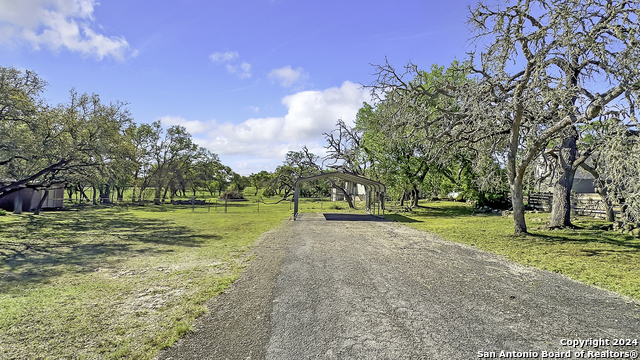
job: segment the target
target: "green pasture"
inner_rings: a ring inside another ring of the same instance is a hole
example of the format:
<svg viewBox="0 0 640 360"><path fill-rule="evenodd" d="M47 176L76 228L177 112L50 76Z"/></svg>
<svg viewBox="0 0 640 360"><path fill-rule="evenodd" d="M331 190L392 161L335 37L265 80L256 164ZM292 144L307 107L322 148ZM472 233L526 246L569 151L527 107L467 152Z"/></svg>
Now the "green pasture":
<svg viewBox="0 0 640 360"><path fill-rule="evenodd" d="M437 234L448 240L466 244L494 253L502 255L509 259L522 264L563 274L576 280L640 300L640 238L629 235L606 230L611 225L604 221L588 217L577 217L572 221L580 228L559 230L546 230L542 229L549 219L549 213L533 213L525 214L530 235L517 237L513 235L513 218L489 214L474 214L469 206L463 203L451 202L421 202L422 207L410 212L391 213L387 218L403 222L415 228Z"/></svg>
<svg viewBox="0 0 640 360"><path fill-rule="evenodd" d="M61 211L44 212L39 217L27 213L20 215L8 214L0 218L0 353L1 359L78 358L121 358L148 359L188 331L194 319L205 311L205 302L228 287L246 263L248 254L258 236L290 216L289 202L264 206L258 211L255 202L229 203L228 213L206 206L145 206L77 207Z"/></svg>
<svg viewBox="0 0 640 360"><path fill-rule="evenodd" d="M0 215L0 359L87 358L116 358L149 359L190 330L195 319L206 311L205 301L225 290L235 279L250 257L249 253L259 235L291 217L291 203L287 201L278 203L279 197L261 198L249 187L245 192L246 201L226 203L209 197L207 205L155 205L138 206L126 202L120 205L100 206L68 203L63 211L46 211L37 216L29 213ZM344 204L331 203L326 199L300 199L300 211L354 212Z"/></svg>

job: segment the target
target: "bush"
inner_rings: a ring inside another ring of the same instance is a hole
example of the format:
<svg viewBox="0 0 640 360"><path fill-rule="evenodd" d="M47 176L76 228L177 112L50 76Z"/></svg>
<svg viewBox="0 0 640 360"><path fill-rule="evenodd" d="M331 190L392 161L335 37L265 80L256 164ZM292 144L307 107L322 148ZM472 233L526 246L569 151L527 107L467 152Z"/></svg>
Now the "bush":
<svg viewBox="0 0 640 360"><path fill-rule="evenodd" d="M329 207L329 209L341 210L343 209L340 205L340 204L336 202L332 202L332 203Z"/></svg>
<svg viewBox="0 0 640 360"><path fill-rule="evenodd" d="M509 209L512 207L511 200L509 194L505 192L499 193L486 193L482 194L476 198L477 202L477 206L486 206L490 207L494 209Z"/></svg>
<svg viewBox="0 0 640 360"><path fill-rule="evenodd" d="M263 196L266 197L272 197L276 195L276 191L273 188L269 187L263 191Z"/></svg>
<svg viewBox="0 0 640 360"><path fill-rule="evenodd" d="M5 210L1 209L0 210L0 216L5 216L7 213Z"/></svg>
<svg viewBox="0 0 640 360"><path fill-rule="evenodd" d="M220 198L222 199L231 200L236 200L245 199L242 193L238 191L232 190L230 191L228 191L224 192Z"/></svg>

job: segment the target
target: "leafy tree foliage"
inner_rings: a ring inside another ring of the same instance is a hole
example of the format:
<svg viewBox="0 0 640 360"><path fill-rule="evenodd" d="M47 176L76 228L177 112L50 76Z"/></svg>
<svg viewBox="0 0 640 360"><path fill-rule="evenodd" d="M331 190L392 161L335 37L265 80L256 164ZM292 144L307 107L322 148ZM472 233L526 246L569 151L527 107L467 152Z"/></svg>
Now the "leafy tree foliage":
<svg viewBox="0 0 640 360"><path fill-rule="evenodd" d="M624 222L640 222L640 137L637 130L630 130L625 126L618 125L609 129L610 135L606 140L606 144L593 155L594 162L589 170L596 176L598 189L604 199L610 203L619 205L622 211L622 218Z"/></svg>
<svg viewBox="0 0 640 360"><path fill-rule="evenodd" d="M150 187L155 188L155 202L165 201L168 192L172 198L179 190L184 195L187 189L193 190L215 182L219 192L226 186L231 170L221 164L218 156L194 144L190 135L184 127L174 126L164 131L159 121L149 124L134 124L125 103L103 104L98 95L79 94L72 89L69 102L55 106L49 106L41 97L46 84L33 72L0 67L0 196L25 188L45 188L55 183L64 183L69 193L77 190L85 200L90 200L84 191L87 186L93 187L93 203L110 202L112 191L116 191L118 200L122 200L125 189L132 186L134 199L141 201L144 190Z"/></svg>
<svg viewBox="0 0 640 360"><path fill-rule="evenodd" d="M251 186L254 187L255 191L255 195L257 195L260 189L267 187L271 179L271 175L266 171L262 171L258 173L249 175L249 178Z"/></svg>
<svg viewBox="0 0 640 360"><path fill-rule="evenodd" d="M578 157L576 149L574 125L589 124L598 117L626 111L633 112L633 106L619 108L621 98L633 105L638 88L639 56L638 27L639 1L586 1L526 0L492 6L481 4L471 11L469 22L475 29L477 44L489 44L483 50L472 54L467 70L476 80L457 84L446 79L434 86L421 86L403 80L406 73L419 74L413 65L407 66L404 75L387 65L380 67L373 93L402 94L400 105L390 109L394 112L401 109L403 116L398 123L407 122L413 131L429 127L428 141L449 138L466 144L480 155L505 160L514 214L515 234L527 232L524 216L523 189L524 179L530 166L552 140L559 139L557 155L563 165L556 197L553 206L559 209L566 205ZM443 99L456 99L452 102L445 101L434 107L422 106L419 112L412 112L418 103L429 104ZM595 92L595 85L605 83L612 84L603 92Z"/></svg>
<svg viewBox="0 0 640 360"><path fill-rule="evenodd" d="M10 68L0 68L0 138L0 196L28 187L35 188L44 188L54 183L63 182L70 175L85 172L92 168L104 165L112 159L120 140L123 129L132 122L130 115L123 103L103 104L98 95L78 94L72 89L69 102L53 107L47 105L40 97L46 84L33 72L23 72Z"/></svg>
<svg viewBox="0 0 640 360"><path fill-rule="evenodd" d="M579 124L587 124L597 117L608 111L608 105L620 97L634 99L638 84L639 61L638 16L640 12L640 1L588 1L530 0L499 6L478 5L471 13L470 22L476 29L478 38L491 43L479 56L479 67L472 70L481 77L475 103L484 105L469 113L475 118L490 119L494 128L508 129L507 166L514 210L514 225L516 234L527 232L522 197L523 179L527 168L553 138L565 134L558 154L562 167L554 198L554 208L559 209L567 206L576 160L575 132L569 127ZM603 92L594 92L593 79L612 85ZM552 224L562 215L563 223L567 224L566 211L552 215Z"/></svg>
<svg viewBox="0 0 640 360"><path fill-rule="evenodd" d="M462 191L480 200L485 200L485 193L501 188L505 184L498 181L503 177L493 153L495 144L489 141L494 134L477 137L477 130L462 126L466 118L462 111L463 99L458 91L474 86L475 82L467 77L469 64L454 62L447 68L433 65L429 72L419 70L413 63L406 66L402 74L388 64L376 67L378 78L371 86L372 94L379 101L375 108L366 105L359 114L356 126L364 131L363 142L367 152L373 156L376 172L403 200L407 194L411 194L413 206L417 206L420 192L435 194L453 190Z"/></svg>

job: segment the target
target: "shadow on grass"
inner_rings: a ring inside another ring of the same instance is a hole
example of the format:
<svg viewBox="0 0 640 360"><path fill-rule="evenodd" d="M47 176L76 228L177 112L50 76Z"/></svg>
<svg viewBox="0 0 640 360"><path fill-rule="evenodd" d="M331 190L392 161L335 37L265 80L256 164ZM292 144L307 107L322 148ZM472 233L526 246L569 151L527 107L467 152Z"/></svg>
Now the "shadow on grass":
<svg viewBox="0 0 640 360"><path fill-rule="evenodd" d="M402 215L396 214L387 214L386 213L385 218L391 221L406 223L419 223L424 221L422 221L410 218L407 217Z"/></svg>
<svg viewBox="0 0 640 360"><path fill-rule="evenodd" d="M591 220L577 220L575 229L550 230L539 229L529 233L531 240L549 244L555 244L570 243L582 245L580 249L575 250L575 256L592 256L612 254L637 254L640 250L640 239L635 237L610 231L611 224L603 221L597 221ZM406 217L396 213L387 215L388 219L401 222L418 222L422 219L426 222L436 222L440 219L449 219L452 224L460 222L460 226L465 226L466 219L485 217L489 219L502 217L492 214L478 214L474 216L471 208L463 204L447 202L428 202L428 206L415 208ZM595 249L587 244L603 244L603 249ZM492 225L497 229L505 225L496 223ZM614 248L604 249L604 245L610 245Z"/></svg>
<svg viewBox="0 0 640 360"><path fill-rule="evenodd" d="M437 204L437 206L420 206L416 208L410 209L409 216L426 217L453 218L463 216L468 216L473 214L472 210L468 207L463 205L443 205ZM389 206L388 209L397 213L404 211L404 208L400 208Z"/></svg>
<svg viewBox="0 0 640 360"><path fill-rule="evenodd" d="M162 220L142 218L115 208L113 209L85 209L73 211L50 212L43 216L23 215L10 222L0 223L0 263L10 270L0 274L0 289L5 282L42 282L63 273L81 273L93 271L97 268L122 259L141 255L170 253L175 251L167 246L195 247L202 246L206 241L222 239L219 235L198 234L187 227Z"/></svg>
<svg viewBox="0 0 640 360"><path fill-rule="evenodd" d="M561 231L547 232L536 231L528 235L538 240L546 242L565 243L575 243L579 244L598 243L611 245L627 249L615 250L609 250L585 249L581 250L584 254L581 255L593 256L601 254L610 254L622 252L630 252L635 253L640 252L640 241L636 238L613 232L600 230L596 231L579 229L570 234L563 234Z"/></svg>

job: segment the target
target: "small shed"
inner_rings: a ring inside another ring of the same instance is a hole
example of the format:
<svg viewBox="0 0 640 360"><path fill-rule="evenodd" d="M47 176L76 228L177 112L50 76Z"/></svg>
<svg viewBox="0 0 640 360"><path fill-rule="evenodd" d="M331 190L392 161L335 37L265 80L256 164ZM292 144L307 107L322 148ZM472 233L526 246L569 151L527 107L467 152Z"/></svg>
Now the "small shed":
<svg viewBox="0 0 640 360"><path fill-rule="evenodd" d="M8 194L4 196L0 197L0 208L19 213L23 211L35 211L39 203L45 195L46 197L42 205L42 209L59 209L63 207L64 189L62 185L54 185L46 189L39 189L25 188Z"/></svg>
<svg viewBox="0 0 640 360"><path fill-rule="evenodd" d="M384 217L386 188L385 185L377 181L347 172L330 172L308 177L300 178L295 182L294 201L294 221L298 214L298 207L299 185L303 182L332 177L339 178L351 184L361 184L364 188L364 199L366 203L366 212L375 214L376 207L379 215L381 209L383 218Z"/></svg>

